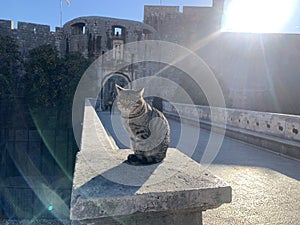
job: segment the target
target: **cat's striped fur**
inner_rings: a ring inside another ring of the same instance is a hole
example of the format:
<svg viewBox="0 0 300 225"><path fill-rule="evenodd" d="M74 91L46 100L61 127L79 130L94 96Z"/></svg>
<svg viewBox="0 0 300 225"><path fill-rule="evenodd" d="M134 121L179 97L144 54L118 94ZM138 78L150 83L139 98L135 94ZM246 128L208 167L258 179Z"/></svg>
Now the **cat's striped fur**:
<svg viewBox="0 0 300 225"><path fill-rule="evenodd" d="M149 105L143 98L144 88L138 91L126 89L116 85L117 92L118 94L116 99L118 107L121 113L123 124L130 136L131 144L134 154L128 155L127 162L134 165L138 165L158 163L164 159L170 142L170 130L168 122L162 113L155 108Z"/></svg>

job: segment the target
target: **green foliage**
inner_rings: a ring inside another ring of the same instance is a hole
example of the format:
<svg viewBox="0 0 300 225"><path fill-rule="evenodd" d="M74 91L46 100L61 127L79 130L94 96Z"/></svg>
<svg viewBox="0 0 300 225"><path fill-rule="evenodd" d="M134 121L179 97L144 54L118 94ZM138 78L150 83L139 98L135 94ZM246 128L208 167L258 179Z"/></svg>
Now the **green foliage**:
<svg viewBox="0 0 300 225"><path fill-rule="evenodd" d="M33 107L39 106L52 107L56 107L58 102L59 96L59 84L61 77L60 67L60 63L57 52L52 46L48 45L44 45L29 51L29 59L26 63L25 90L26 96L32 108Z"/></svg>
<svg viewBox="0 0 300 225"><path fill-rule="evenodd" d="M20 80L19 71L22 65L22 59L20 53L19 53L17 44L9 37L0 35L0 99L11 99L15 98L18 94L18 85Z"/></svg>
<svg viewBox="0 0 300 225"><path fill-rule="evenodd" d="M78 52L74 52L66 55L62 60L62 68L61 66L63 76L62 76L60 84L60 104L59 102L60 109L59 114L60 124L64 123L71 124L71 117L73 100L77 86L81 78L85 71L90 65L91 61L85 58Z"/></svg>
<svg viewBox="0 0 300 225"><path fill-rule="evenodd" d="M62 70L63 69L64 76L61 83L61 93L63 97L64 100L62 104L66 104L68 108L71 108L73 100L74 95L78 84L81 78L85 71L89 66L91 62L91 61L83 57L80 53L76 52L75 52L67 54L62 60L63 64Z"/></svg>
<svg viewBox="0 0 300 225"><path fill-rule="evenodd" d="M89 60L85 59L80 53L71 53L62 58L58 58L58 53L56 49L49 45L44 45L30 51L26 67L25 92L31 111L35 114L40 116L34 116L42 121L41 117L45 117L45 121L47 122L47 117L49 118L49 114L55 116L57 122L56 126L61 126L62 124L66 124L70 125L71 111L73 97L80 79L84 72L89 66ZM47 114L47 116L42 116Z"/></svg>

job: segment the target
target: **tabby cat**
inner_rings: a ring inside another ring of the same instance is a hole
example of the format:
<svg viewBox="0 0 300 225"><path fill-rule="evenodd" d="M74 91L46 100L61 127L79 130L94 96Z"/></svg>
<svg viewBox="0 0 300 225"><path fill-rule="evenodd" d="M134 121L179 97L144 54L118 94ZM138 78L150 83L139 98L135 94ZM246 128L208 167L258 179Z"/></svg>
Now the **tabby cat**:
<svg viewBox="0 0 300 225"><path fill-rule="evenodd" d="M129 155L126 162L133 165L144 165L158 163L162 161L166 156L166 152L170 142L170 130L168 122L162 113L155 108L149 105L143 98L144 88L137 91L123 88L116 84L116 89L118 94L116 98L116 102L121 114L123 125L130 136L131 143L131 147L134 153Z"/></svg>

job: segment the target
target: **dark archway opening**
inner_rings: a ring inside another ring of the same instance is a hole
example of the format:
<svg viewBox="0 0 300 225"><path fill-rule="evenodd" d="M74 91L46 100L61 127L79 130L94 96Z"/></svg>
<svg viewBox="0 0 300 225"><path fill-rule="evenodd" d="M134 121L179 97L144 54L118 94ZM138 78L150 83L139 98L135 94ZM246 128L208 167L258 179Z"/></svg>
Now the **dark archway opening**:
<svg viewBox="0 0 300 225"><path fill-rule="evenodd" d="M111 74L104 78L102 82L101 97L100 95L101 109L102 111L111 110L111 108L115 99L117 92L116 94L115 84L117 84L122 87L126 87L129 86L130 82L130 80L126 75L122 74Z"/></svg>

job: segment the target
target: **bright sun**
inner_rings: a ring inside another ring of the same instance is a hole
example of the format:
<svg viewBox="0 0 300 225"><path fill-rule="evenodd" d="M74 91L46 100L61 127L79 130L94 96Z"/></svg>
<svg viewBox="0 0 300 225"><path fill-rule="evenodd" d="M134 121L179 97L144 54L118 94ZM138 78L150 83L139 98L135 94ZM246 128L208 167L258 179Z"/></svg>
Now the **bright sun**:
<svg viewBox="0 0 300 225"><path fill-rule="evenodd" d="M266 33L272 33L281 32L281 31L285 24L290 18L291 15L294 8L295 0L227 0L227 6L225 9L225 15L223 23L223 30L226 31L243 32Z"/></svg>

